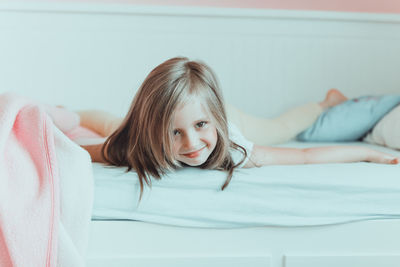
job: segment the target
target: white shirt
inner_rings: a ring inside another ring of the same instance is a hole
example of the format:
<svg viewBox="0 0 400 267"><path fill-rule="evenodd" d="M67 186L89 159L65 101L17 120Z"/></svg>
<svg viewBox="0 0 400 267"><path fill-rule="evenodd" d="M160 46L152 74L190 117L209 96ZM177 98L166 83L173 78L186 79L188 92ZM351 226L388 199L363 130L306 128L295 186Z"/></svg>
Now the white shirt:
<svg viewBox="0 0 400 267"><path fill-rule="evenodd" d="M247 162L251 154L252 150L254 146L254 143L245 138L242 134L239 129L236 125L232 123L228 123L228 127L229 135L230 140L237 144L241 146L246 150L247 154L247 156L245 160L239 166L239 167L243 167ZM239 163L243 158L244 154L239 150L231 148L230 150L231 156L235 164Z"/></svg>

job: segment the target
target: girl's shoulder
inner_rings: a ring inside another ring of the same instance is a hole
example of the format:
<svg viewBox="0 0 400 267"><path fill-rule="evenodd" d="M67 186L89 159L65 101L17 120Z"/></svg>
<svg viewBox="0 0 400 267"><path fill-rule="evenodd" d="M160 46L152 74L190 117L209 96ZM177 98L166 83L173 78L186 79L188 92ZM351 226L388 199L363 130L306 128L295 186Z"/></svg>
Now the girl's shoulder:
<svg viewBox="0 0 400 267"><path fill-rule="evenodd" d="M246 150L247 156L245 160L243 162L239 167L241 167L245 165L249 158L253 149L254 145L254 143L249 140L245 138L239 129L234 123L230 122L228 122L229 139L236 144L242 147ZM239 163L243 158L244 155L240 149L231 148L230 151L231 156L235 164Z"/></svg>
<svg viewBox="0 0 400 267"><path fill-rule="evenodd" d="M105 138L96 138L96 140L88 140L88 142L83 142L79 144L82 148L86 150L90 155L92 160L92 162L96 162L105 163L105 161L102 155L102 148L104 144L105 140Z"/></svg>

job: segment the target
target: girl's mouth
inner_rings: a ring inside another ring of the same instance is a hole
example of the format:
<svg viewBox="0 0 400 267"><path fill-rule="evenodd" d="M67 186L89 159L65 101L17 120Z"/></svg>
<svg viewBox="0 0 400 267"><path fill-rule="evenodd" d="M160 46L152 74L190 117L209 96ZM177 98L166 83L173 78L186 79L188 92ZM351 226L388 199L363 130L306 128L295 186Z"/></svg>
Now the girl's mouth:
<svg viewBox="0 0 400 267"><path fill-rule="evenodd" d="M190 158L195 158L199 156L204 148L205 148L205 146L200 149L189 153L181 154L184 156Z"/></svg>

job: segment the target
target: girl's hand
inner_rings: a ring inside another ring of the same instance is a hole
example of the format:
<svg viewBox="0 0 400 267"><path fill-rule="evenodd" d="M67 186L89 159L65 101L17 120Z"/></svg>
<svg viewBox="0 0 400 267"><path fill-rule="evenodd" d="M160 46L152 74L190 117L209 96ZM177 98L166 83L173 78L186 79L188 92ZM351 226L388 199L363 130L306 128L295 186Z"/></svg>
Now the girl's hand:
<svg viewBox="0 0 400 267"><path fill-rule="evenodd" d="M377 151L372 149L368 149L367 157L366 161L370 162L386 164L398 164L399 162L399 158L389 154Z"/></svg>

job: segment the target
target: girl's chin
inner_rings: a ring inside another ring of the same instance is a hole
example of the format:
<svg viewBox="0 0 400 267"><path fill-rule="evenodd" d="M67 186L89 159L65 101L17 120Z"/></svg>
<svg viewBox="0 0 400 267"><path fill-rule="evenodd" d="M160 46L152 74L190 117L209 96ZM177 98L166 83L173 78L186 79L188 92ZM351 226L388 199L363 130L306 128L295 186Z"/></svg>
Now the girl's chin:
<svg viewBox="0 0 400 267"><path fill-rule="evenodd" d="M195 158L189 159L191 158L182 158L182 157L178 160L185 165L195 167L199 166L206 162L207 158L201 157Z"/></svg>
<svg viewBox="0 0 400 267"><path fill-rule="evenodd" d="M182 161L182 160L180 161L186 165L190 166L195 167L202 165L205 161L206 160L200 161L186 161L188 160Z"/></svg>

